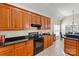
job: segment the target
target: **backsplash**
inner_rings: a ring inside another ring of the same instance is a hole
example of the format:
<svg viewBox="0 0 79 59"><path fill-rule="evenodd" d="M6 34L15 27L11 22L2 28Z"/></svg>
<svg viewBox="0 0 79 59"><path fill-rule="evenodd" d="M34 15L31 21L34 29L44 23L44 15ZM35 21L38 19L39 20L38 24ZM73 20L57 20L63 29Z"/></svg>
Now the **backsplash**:
<svg viewBox="0 0 79 59"><path fill-rule="evenodd" d="M5 35L5 38L15 37L19 36L23 36L28 35L29 32L37 32L42 33L40 32L45 33L46 33L50 32L51 34L51 30L29 30L23 31L24 30L20 31L0 31L0 35Z"/></svg>

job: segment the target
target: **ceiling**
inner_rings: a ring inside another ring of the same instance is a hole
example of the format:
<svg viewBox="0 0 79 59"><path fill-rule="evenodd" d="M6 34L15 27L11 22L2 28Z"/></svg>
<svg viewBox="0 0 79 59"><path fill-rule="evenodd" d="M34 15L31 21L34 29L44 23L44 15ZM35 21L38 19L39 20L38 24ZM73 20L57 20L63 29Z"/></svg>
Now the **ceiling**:
<svg viewBox="0 0 79 59"><path fill-rule="evenodd" d="M79 14L79 9L78 5L79 7L79 3L9 3L11 4L22 8L31 10L36 12L40 12L41 13L49 16L55 19L60 19L66 16L68 16L73 14L72 11L74 8L74 13L77 14Z"/></svg>

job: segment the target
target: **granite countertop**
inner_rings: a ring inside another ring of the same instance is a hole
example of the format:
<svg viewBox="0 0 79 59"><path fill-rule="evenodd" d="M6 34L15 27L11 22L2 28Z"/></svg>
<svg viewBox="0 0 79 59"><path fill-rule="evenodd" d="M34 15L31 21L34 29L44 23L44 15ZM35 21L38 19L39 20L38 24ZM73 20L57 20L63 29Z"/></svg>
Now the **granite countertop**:
<svg viewBox="0 0 79 59"><path fill-rule="evenodd" d="M22 42L29 40L30 39L23 39L21 40L20 40L9 42L4 43L4 46L14 44Z"/></svg>
<svg viewBox="0 0 79 59"><path fill-rule="evenodd" d="M17 37L5 38L5 43L4 41L3 46L5 46L18 43L23 42L31 39L29 39L29 36L28 36L19 36Z"/></svg>
<svg viewBox="0 0 79 59"><path fill-rule="evenodd" d="M71 40L79 40L78 38L73 38L69 37L65 37L63 38L67 38Z"/></svg>

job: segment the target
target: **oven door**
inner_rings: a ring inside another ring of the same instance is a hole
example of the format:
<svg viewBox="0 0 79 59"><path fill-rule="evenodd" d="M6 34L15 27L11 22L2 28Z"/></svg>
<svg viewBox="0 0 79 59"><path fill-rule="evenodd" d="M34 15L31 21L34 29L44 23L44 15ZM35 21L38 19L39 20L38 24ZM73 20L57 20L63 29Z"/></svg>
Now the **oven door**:
<svg viewBox="0 0 79 59"><path fill-rule="evenodd" d="M39 41L35 40L34 43L35 41L34 46L34 54L36 54L43 50L43 41Z"/></svg>

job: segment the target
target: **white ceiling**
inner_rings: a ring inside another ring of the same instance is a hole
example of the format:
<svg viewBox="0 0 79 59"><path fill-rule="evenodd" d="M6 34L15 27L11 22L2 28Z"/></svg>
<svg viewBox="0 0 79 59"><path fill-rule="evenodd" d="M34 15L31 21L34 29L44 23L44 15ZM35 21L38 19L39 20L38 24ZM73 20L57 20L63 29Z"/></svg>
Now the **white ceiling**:
<svg viewBox="0 0 79 59"><path fill-rule="evenodd" d="M60 19L65 16L68 16L73 14L72 12L73 8L75 12L74 13L77 14L79 13L79 6L78 8L79 4L79 3L9 3L11 4L25 9L29 9L36 12L39 12L46 15L51 16L51 17L56 19Z"/></svg>

